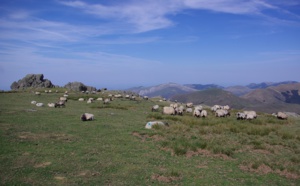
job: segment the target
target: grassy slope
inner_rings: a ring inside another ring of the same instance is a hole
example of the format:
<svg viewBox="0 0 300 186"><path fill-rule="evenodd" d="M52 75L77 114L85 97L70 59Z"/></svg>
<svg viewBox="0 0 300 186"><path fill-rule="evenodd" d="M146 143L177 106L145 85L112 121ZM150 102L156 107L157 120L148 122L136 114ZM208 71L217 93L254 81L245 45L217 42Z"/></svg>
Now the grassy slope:
<svg viewBox="0 0 300 186"><path fill-rule="evenodd" d="M45 103L54 102L61 94L43 94L39 97L28 93L14 93L8 94L0 93L0 106L0 176L2 185L163 185L167 184L188 185L299 185L300 165L300 147L299 143L300 124L299 120L279 121L267 115L263 115L254 121L236 121L234 117L226 118L216 118L210 113L209 117L205 119L194 118L190 115L172 117L150 112L151 106L158 103L150 100L131 101L123 99L114 100L110 105L106 106L98 102L89 105L75 100L82 95L70 95L73 100L68 101L66 108L39 108L29 104L33 100ZM146 121L160 119L168 122L170 127L156 127L152 130L144 129ZM82 122L79 118L83 112L89 112L95 114L95 121ZM168 103L159 103L162 106Z"/></svg>

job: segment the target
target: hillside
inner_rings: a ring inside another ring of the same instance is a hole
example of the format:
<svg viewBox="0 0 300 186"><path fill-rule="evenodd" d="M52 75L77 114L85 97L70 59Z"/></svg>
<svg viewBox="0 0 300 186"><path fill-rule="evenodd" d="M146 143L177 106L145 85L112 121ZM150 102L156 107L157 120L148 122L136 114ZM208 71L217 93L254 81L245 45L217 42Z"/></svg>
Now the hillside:
<svg viewBox="0 0 300 186"><path fill-rule="evenodd" d="M272 104L276 104L284 102L285 103L300 104L300 83L295 83L293 84L283 84L276 86L269 87L265 89L257 89L243 96L242 97L248 100L262 102L260 103Z"/></svg>
<svg viewBox="0 0 300 186"><path fill-rule="evenodd" d="M237 96L241 96L246 94L254 90L252 89L251 89L245 86L241 86L237 85L238 86L232 86L224 88L224 90L232 93Z"/></svg>
<svg viewBox="0 0 300 186"><path fill-rule="evenodd" d="M186 94L176 95L172 97L171 96L171 100L177 100L177 101L186 103L187 102L191 102L195 104L202 104L211 106L216 104L223 105L229 105L233 108L238 109L242 109L250 105L253 106L255 105L255 102L252 102L239 97L227 91L225 91L221 89L209 89L207 90L199 91Z"/></svg>

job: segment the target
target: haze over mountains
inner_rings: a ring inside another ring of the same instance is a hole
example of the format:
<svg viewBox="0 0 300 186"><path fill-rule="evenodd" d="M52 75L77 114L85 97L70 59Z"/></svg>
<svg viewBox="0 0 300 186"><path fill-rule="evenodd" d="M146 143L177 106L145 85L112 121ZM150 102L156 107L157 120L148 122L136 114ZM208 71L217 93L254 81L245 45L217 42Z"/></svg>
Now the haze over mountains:
<svg viewBox="0 0 300 186"><path fill-rule="evenodd" d="M149 87L141 87L129 89L132 91L144 96L154 97L159 96L172 100L176 100L180 102L192 102L196 104L212 105L216 104L225 105L227 104L236 109L253 109L257 111L268 112L276 112L279 110L300 113L300 83L293 81L284 81L286 82L267 83L265 82L257 84L253 83L246 86L240 86L224 87L213 84L206 85L196 84L181 85L174 83L170 83Z"/></svg>

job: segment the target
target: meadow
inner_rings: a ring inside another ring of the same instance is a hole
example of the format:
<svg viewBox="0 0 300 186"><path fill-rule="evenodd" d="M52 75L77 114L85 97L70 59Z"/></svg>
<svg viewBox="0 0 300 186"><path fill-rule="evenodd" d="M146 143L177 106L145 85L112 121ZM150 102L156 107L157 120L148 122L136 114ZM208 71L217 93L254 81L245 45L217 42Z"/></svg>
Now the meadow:
<svg viewBox="0 0 300 186"><path fill-rule="evenodd" d="M39 96L35 95L30 91L8 92L0 92L0 171L1 185L300 185L300 120L296 118L288 118L288 120L280 120L266 113L258 113L258 119L250 121L235 120L236 109L231 111L231 116L226 118L216 118L209 109L207 118L196 118L186 113L182 116L171 116L163 115L159 112L151 112L151 107L155 104L160 104L160 112L162 107L171 102L159 102L157 98L146 100L139 98L132 100L121 98L114 99L110 104L105 105L100 100L90 104L78 101L79 97L90 98L107 97L110 92L89 95L78 92L71 92L65 108L48 108L47 103L57 101L59 97L63 95L64 90L60 89L60 93L43 93ZM170 126L156 126L150 130L145 128L146 122L156 120L167 122ZM86 112L95 114L95 120L83 122L79 117ZM45 107L37 107L31 104L32 100L45 103Z"/></svg>

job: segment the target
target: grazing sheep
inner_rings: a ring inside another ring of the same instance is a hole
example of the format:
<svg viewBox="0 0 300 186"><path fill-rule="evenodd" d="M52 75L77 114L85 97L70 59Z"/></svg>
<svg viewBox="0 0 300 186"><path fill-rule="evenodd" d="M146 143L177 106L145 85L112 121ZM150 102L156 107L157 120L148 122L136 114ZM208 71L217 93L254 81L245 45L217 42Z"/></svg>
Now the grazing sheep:
<svg viewBox="0 0 300 186"><path fill-rule="evenodd" d="M95 100L99 101L103 101L103 98L98 98Z"/></svg>
<svg viewBox="0 0 300 186"><path fill-rule="evenodd" d="M104 100L104 104L108 104L110 101L111 100L107 98Z"/></svg>
<svg viewBox="0 0 300 186"><path fill-rule="evenodd" d="M55 103L48 103L48 107L55 107Z"/></svg>
<svg viewBox="0 0 300 186"><path fill-rule="evenodd" d="M154 105L152 108L152 113L154 111L158 111L159 107L159 105Z"/></svg>
<svg viewBox="0 0 300 186"><path fill-rule="evenodd" d="M244 112L246 115L252 115L254 120L255 119L257 118L257 115L255 111L245 111ZM250 117L252 116L248 116Z"/></svg>
<svg viewBox="0 0 300 186"><path fill-rule="evenodd" d="M175 112L177 115L181 115L182 117L184 110L184 108L182 107L177 107L176 109L175 107Z"/></svg>
<svg viewBox="0 0 300 186"><path fill-rule="evenodd" d="M144 96L143 98L144 100L148 100L149 99L148 96Z"/></svg>
<svg viewBox="0 0 300 186"><path fill-rule="evenodd" d="M192 113L193 111L193 109L191 108L187 108L186 111L188 113Z"/></svg>
<svg viewBox="0 0 300 186"><path fill-rule="evenodd" d="M213 105L215 106L211 107L211 111L215 112L220 109L223 108L219 105Z"/></svg>
<svg viewBox="0 0 300 186"><path fill-rule="evenodd" d="M35 95L41 95L41 93L39 92L35 92Z"/></svg>
<svg viewBox="0 0 300 186"><path fill-rule="evenodd" d="M30 103L35 105L37 102L35 101L30 101L32 102Z"/></svg>
<svg viewBox="0 0 300 186"><path fill-rule="evenodd" d="M65 101L60 100L56 103L55 104L55 108L58 107L65 107Z"/></svg>
<svg viewBox="0 0 300 186"><path fill-rule="evenodd" d="M42 103L36 103L36 106L39 107L43 107L45 105Z"/></svg>
<svg viewBox="0 0 300 186"><path fill-rule="evenodd" d="M200 116L205 118L206 116L207 118L207 111L206 110L202 110L200 114Z"/></svg>
<svg viewBox="0 0 300 186"><path fill-rule="evenodd" d="M242 112L237 112L236 114L237 120L242 120L246 119L246 114Z"/></svg>
<svg viewBox="0 0 300 186"><path fill-rule="evenodd" d="M201 111L203 107L200 105L196 106L194 106L196 107L193 109L198 110L201 112Z"/></svg>
<svg viewBox="0 0 300 186"><path fill-rule="evenodd" d="M196 108L193 113L193 116L196 117L200 117L201 113L201 111L197 110Z"/></svg>
<svg viewBox="0 0 300 186"><path fill-rule="evenodd" d="M68 97L69 95L68 94L64 94L63 97Z"/></svg>
<svg viewBox="0 0 300 186"><path fill-rule="evenodd" d="M215 115L217 117L225 117L230 116L230 115L229 111L222 109L218 109L220 110L216 110Z"/></svg>
<svg viewBox="0 0 300 186"><path fill-rule="evenodd" d="M48 90L43 91L46 93L48 93Z"/></svg>
<svg viewBox="0 0 300 186"><path fill-rule="evenodd" d="M193 103L189 102L191 103L187 103L186 106L186 107L191 108L193 107Z"/></svg>
<svg viewBox="0 0 300 186"><path fill-rule="evenodd" d="M59 101L63 101L67 102L67 97L61 97L60 96Z"/></svg>
<svg viewBox="0 0 300 186"><path fill-rule="evenodd" d="M168 126L168 123L166 123L159 121L151 121L147 123L145 127L146 129L150 129L155 125Z"/></svg>
<svg viewBox="0 0 300 186"><path fill-rule="evenodd" d="M89 113L85 113L81 115L80 119L83 121L87 121L94 120L94 115Z"/></svg>
<svg viewBox="0 0 300 186"><path fill-rule="evenodd" d="M280 119L284 120L288 118L287 114L286 114L282 112L278 112L276 115L277 118Z"/></svg>
<svg viewBox="0 0 300 186"><path fill-rule="evenodd" d="M126 99L130 99L130 95L126 95L125 97Z"/></svg>
<svg viewBox="0 0 300 186"><path fill-rule="evenodd" d="M84 98L79 98L78 101L84 101Z"/></svg>
<svg viewBox="0 0 300 186"><path fill-rule="evenodd" d="M87 101L87 103L93 103L94 102L94 98L89 98Z"/></svg>
<svg viewBox="0 0 300 186"><path fill-rule="evenodd" d="M163 106L163 112L161 113L168 115L175 115L175 109L173 107L169 107L165 106L164 108Z"/></svg>
<svg viewBox="0 0 300 186"><path fill-rule="evenodd" d="M224 108L222 109L226 110L230 110L230 106L228 105L226 105L222 107Z"/></svg>

